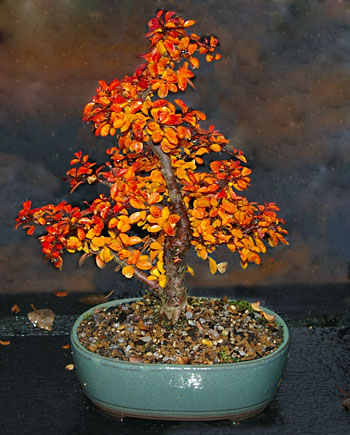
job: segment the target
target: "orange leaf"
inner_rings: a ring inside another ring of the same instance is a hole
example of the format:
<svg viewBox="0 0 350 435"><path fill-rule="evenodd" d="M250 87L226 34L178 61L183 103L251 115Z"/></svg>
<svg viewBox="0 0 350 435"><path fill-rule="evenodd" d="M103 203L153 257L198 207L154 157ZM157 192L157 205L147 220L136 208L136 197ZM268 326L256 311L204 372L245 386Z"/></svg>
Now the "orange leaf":
<svg viewBox="0 0 350 435"><path fill-rule="evenodd" d="M95 237L92 239L92 243L97 247L103 247L105 244L105 239L102 235L102 237Z"/></svg>
<svg viewBox="0 0 350 435"><path fill-rule="evenodd" d="M143 241L142 240L140 237L136 236L131 236L129 239L129 243L130 245L134 245L139 243Z"/></svg>
<svg viewBox="0 0 350 435"><path fill-rule="evenodd" d="M233 213L237 211L237 206L232 203L223 203L220 207L229 213Z"/></svg>
<svg viewBox="0 0 350 435"><path fill-rule="evenodd" d="M251 174L252 171L250 171L252 170L246 167L245 166L242 170L241 176L242 174L242 176L246 176L250 174Z"/></svg>
<svg viewBox="0 0 350 435"><path fill-rule="evenodd" d="M275 320L275 316L273 315L271 315L263 311L263 315L264 317L267 321L271 322Z"/></svg>
<svg viewBox="0 0 350 435"><path fill-rule="evenodd" d="M193 68L198 68L200 63L198 59L194 57L190 57L190 62Z"/></svg>
<svg viewBox="0 0 350 435"><path fill-rule="evenodd" d="M186 20L183 25L185 27L189 27L194 25L196 21L194 20Z"/></svg>
<svg viewBox="0 0 350 435"><path fill-rule="evenodd" d="M196 201L196 207L206 207L210 206L210 200L206 198L201 198Z"/></svg>
<svg viewBox="0 0 350 435"><path fill-rule="evenodd" d="M191 133L189 129L183 126L178 126L177 129L177 134L180 139L182 139L187 138L187 139L191 137Z"/></svg>
<svg viewBox="0 0 350 435"><path fill-rule="evenodd" d="M139 221L141 217L141 212L136 212L132 213L129 217L129 220L131 224L133 224Z"/></svg>
<svg viewBox="0 0 350 435"><path fill-rule="evenodd" d="M179 215L175 214L173 214L169 216L168 221L171 225L172 224L176 223L181 219Z"/></svg>
<svg viewBox="0 0 350 435"><path fill-rule="evenodd" d="M115 228L118 224L118 222L119 222L117 218L113 217L108 223L108 228L111 229Z"/></svg>
<svg viewBox="0 0 350 435"><path fill-rule="evenodd" d="M142 270L150 270L152 267L152 263L146 260L141 260L136 263L136 265L137 267Z"/></svg>
<svg viewBox="0 0 350 435"><path fill-rule="evenodd" d="M55 293L55 296L58 297L66 297L68 295L68 291L59 291Z"/></svg>
<svg viewBox="0 0 350 435"><path fill-rule="evenodd" d="M243 234L241 230L237 229L233 229L231 232L231 233L234 237L241 238L243 237Z"/></svg>
<svg viewBox="0 0 350 435"><path fill-rule="evenodd" d="M240 155L238 155L235 157L245 163L247 163L247 161L246 157L242 154Z"/></svg>
<svg viewBox="0 0 350 435"><path fill-rule="evenodd" d="M167 221L163 223L163 229L165 233L169 236L174 236L176 233L175 229L171 226L169 222L167 222Z"/></svg>
<svg viewBox="0 0 350 435"><path fill-rule="evenodd" d="M149 205L154 204L158 202L162 199L161 195L157 192L154 192L150 194L148 198L148 203L151 204Z"/></svg>
<svg viewBox="0 0 350 435"><path fill-rule="evenodd" d="M35 228L33 224L32 226L30 226L26 233L28 234L26 235L33 235Z"/></svg>
<svg viewBox="0 0 350 435"><path fill-rule="evenodd" d="M165 135L169 141L171 143L176 145L178 142L177 136L175 130L171 128L166 127L165 130Z"/></svg>
<svg viewBox="0 0 350 435"><path fill-rule="evenodd" d="M0 345L1 345L5 346L10 345L11 342L8 340L6 341L0 340Z"/></svg>
<svg viewBox="0 0 350 435"><path fill-rule="evenodd" d="M161 216L162 216L162 209L160 207L153 205L152 205L149 210L150 210L151 215L156 218L157 218Z"/></svg>
<svg viewBox="0 0 350 435"><path fill-rule="evenodd" d="M83 229L79 228L78 227L77 232L78 237L80 240L84 240L85 236L85 233Z"/></svg>
<svg viewBox="0 0 350 435"><path fill-rule="evenodd" d="M123 267L122 272L123 275L127 278L132 278L134 274L134 267L130 265Z"/></svg>
<svg viewBox="0 0 350 435"><path fill-rule="evenodd" d="M11 311L17 313L19 313L21 311L18 305L16 304L15 304L11 307Z"/></svg>
<svg viewBox="0 0 350 435"><path fill-rule="evenodd" d="M144 209L146 208L144 203L141 201L137 199L131 199L130 202L131 206L135 208Z"/></svg>
<svg viewBox="0 0 350 435"><path fill-rule="evenodd" d="M70 347L70 344L64 344L66 345L62 345L61 348L66 349L70 349L71 345Z"/></svg>
<svg viewBox="0 0 350 435"><path fill-rule="evenodd" d="M124 233L120 233L119 236L124 246L129 246L130 244L130 237L128 235Z"/></svg>

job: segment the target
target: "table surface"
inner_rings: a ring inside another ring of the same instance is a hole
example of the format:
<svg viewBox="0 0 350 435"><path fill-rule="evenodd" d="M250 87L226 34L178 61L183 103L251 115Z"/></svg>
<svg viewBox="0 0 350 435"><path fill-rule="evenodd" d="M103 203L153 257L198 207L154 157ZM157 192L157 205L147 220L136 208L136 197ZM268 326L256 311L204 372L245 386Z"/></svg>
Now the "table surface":
<svg viewBox="0 0 350 435"><path fill-rule="evenodd" d="M350 367L349 362L350 340L350 325L345 318L321 313L303 324L296 312L281 305L278 312L288 318L291 334L291 352L285 377L272 404L260 415L250 420L237 424L227 421L201 422L176 422L144 420L126 418L122 421L112 419L96 410L82 392L75 372L66 370L65 366L73 361L70 350L61 347L69 343L69 333L74 319L88 307L77 300L80 294L71 294L66 298L58 298L53 295L0 295L0 340L11 340L9 345L0 347L1 392L0 397L0 409L1 435L31 434L78 434L158 434L180 435L201 434L270 434L326 434L345 435L350 433L350 414L342 405L344 398L339 391L339 387L350 393ZM38 308L51 308L57 313L53 330L48 332L32 327L25 314L30 310L30 302ZM18 315L12 314L10 308L16 301L23 309Z"/></svg>

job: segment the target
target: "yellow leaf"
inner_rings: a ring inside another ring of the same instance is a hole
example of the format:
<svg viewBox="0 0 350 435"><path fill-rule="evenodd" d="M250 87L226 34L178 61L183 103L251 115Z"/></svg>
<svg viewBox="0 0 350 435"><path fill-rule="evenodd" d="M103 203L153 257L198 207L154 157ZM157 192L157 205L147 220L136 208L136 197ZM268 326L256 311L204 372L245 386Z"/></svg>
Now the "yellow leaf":
<svg viewBox="0 0 350 435"><path fill-rule="evenodd" d="M248 262L244 262L242 261L241 263L241 267L244 269L246 269L248 266Z"/></svg>
<svg viewBox="0 0 350 435"><path fill-rule="evenodd" d="M95 237L92 239L92 243L96 246L99 247L103 247L105 244L105 240L103 236L101 237Z"/></svg>
<svg viewBox="0 0 350 435"><path fill-rule="evenodd" d="M194 276L195 274L194 269L189 266L187 266L187 272L190 273L191 276Z"/></svg>
<svg viewBox="0 0 350 435"><path fill-rule="evenodd" d="M221 146L218 144L212 144L210 147L211 150L215 152L220 152L221 150Z"/></svg>
<svg viewBox="0 0 350 435"><path fill-rule="evenodd" d="M100 132L101 136L107 136L110 130L110 126L111 125L107 124L103 126Z"/></svg>
<svg viewBox="0 0 350 435"><path fill-rule="evenodd" d="M217 270L217 264L215 260L210 257L208 257L209 263L210 272L213 274L215 274Z"/></svg>
<svg viewBox="0 0 350 435"><path fill-rule="evenodd" d="M252 171L250 171L252 170L246 167L245 166L242 170L242 176L246 176L251 174Z"/></svg>
<svg viewBox="0 0 350 435"><path fill-rule="evenodd" d="M231 233L234 237L241 238L243 237L243 234L241 230L237 229L233 229L231 232Z"/></svg>
<svg viewBox="0 0 350 435"><path fill-rule="evenodd" d="M156 242L152 242L150 246L151 249L153 250L157 250L162 249L162 245L159 242L155 241Z"/></svg>
<svg viewBox="0 0 350 435"><path fill-rule="evenodd" d="M161 287L164 288L166 284L166 276L164 275L160 275L158 279L158 282Z"/></svg>
<svg viewBox="0 0 350 435"><path fill-rule="evenodd" d="M130 202L131 206L135 208L144 209L145 209L145 204L141 201L137 199L131 199Z"/></svg>
<svg viewBox="0 0 350 435"><path fill-rule="evenodd" d="M124 267L123 266L122 273L126 278L132 278L134 274L134 270L133 266L129 265Z"/></svg>
<svg viewBox="0 0 350 435"><path fill-rule="evenodd" d="M100 255L101 258L103 259L104 263L107 263L111 261L114 257L111 253L111 252L109 248L105 246L101 252Z"/></svg>
<svg viewBox="0 0 350 435"><path fill-rule="evenodd" d="M86 237L86 238L93 239L95 235L95 232L93 228L92 228L87 232Z"/></svg>
<svg viewBox="0 0 350 435"><path fill-rule="evenodd" d="M213 345L212 341L211 341L207 339L202 339L201 343L206 346L211 346Z"/></svg>

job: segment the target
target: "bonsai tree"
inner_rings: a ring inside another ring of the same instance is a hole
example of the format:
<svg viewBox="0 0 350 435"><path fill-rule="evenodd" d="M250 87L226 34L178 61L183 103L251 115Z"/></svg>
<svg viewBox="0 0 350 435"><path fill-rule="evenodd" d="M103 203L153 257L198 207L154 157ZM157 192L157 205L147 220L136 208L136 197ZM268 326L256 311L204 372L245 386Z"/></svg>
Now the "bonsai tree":
<svg viewBox="0 0 350 435"><path fill-rule="evenodd" d="M101 80L96 94L84 109L83 121L92 123L95 136L111 136L112 146L105 150L109 160L99 166L81 151L75 153L67 173L72 192L85 182L91 185L103 184L106 192L80 207L63 202L32 209L31 201L25 201L17 219L17 227L22 226L32 236L37 226L45 229L39 234L42 250L56 268L62 269L62 252L81 252L80 266L88 256L95 256L97 267L102 268L112 261L125 277L138 279L160 298L162 314L173 324L177 322L186 304L185 275L194 271L186 264L186 253L192 246L201 260L208 261L211 273L224 272L226 263L217 264L213 257L215 250L222 245L239 255L243 269L251 262L259 264L268 244L273 248L280 242L287 244L283 220L277 216L278 207L272 201L263 205L248 201L241 193L249 187L251 170L246 166L247 161L242 151L231 146L225 136L211 125L206 129L201 124L206 118L205 113L190 107L181 99L172 97L193 84L194 70L201 65L197 55L203 55L207 62L219 60L221 55L216 53L218 40L215 36L203 37L187 31L196 21L185 20L173 11L160 11L148 23L149 30L146 34L150 47L149 51L141 56L144 60L133 75L107 82Z"/></svg>

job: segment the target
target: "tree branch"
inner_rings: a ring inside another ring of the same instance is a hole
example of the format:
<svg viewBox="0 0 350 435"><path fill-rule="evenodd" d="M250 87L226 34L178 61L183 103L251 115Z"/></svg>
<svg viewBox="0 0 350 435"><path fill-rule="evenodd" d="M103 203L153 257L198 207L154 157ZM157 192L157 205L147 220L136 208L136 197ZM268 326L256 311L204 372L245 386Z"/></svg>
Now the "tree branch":
<svg viewBox="0 0 350 435"><path fill-rule="evenodd" d="M161 295L163 291L163 289L159 286L157 281L152 281L148 280L147 275L145 274L134 266L134 275L138 280L147 285L150 289L151 290L155 292L156 294ZM124 267L128 265L127 263L119 258L117 254L113 256L115 261L120 267Z"/></svg>

